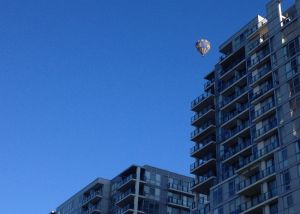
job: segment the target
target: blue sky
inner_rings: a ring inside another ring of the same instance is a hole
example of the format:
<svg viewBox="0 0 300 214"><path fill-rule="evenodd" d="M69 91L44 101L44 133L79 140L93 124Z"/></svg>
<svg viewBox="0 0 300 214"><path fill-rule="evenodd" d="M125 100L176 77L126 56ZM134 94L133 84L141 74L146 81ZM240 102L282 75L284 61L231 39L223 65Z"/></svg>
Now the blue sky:
<svg viewBox="0 0 300 214"><path fill-rule="evenodd" d="M18 214L38 214L47 213L89 182L99 176L109 179L131 164L148 164L189 175L189 164L193 162L189 155L189 148L193 145L188 139L192 130L190 124L190 102L203 92L203 76L211 69L219 57L218 46L257 14L264 14L266 1L258 0L246 1L230 0L226 1L208 0L133 0L129 1L115 0L0 0L0 180L0 189L1 213ZM212 44L212 51L203 59L195 50L194 43L198 38L208 38Z"/></svg>

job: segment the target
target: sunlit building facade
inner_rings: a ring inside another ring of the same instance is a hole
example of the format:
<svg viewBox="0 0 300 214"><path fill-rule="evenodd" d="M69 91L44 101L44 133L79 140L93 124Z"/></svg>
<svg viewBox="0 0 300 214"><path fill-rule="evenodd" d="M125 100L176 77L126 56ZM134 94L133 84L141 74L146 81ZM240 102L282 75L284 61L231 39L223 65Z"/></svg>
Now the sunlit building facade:
<svg viewBox="0 0 300 214"><path fill-rule="evenodd" d="M56 210L56 214L189 214L192 204L194 196L189 189L192 178L165 170L147 165L143 166L132 165L111 180L99 178L88 185L61 205Z"/></svg>
<svg viewBox="0 0 300 214"><path fill-rule="evenodd" d="M192 101L191 109L194 113L191 123L195 128L191 134L191 139L194 143L190 153L194 160L190 167L190 171L195 177L191 187L196 196L192 208L192 214L257 214L300 213L300 71L300 18L300 0L296 0L292 5L283 5L285 1L273 0L266 5L266 17L257 16L248 23L219 47L221 56L219 61L205 77L207 81L204 87L205 93ZM287 8L283 11L283 6Z"/></svg>

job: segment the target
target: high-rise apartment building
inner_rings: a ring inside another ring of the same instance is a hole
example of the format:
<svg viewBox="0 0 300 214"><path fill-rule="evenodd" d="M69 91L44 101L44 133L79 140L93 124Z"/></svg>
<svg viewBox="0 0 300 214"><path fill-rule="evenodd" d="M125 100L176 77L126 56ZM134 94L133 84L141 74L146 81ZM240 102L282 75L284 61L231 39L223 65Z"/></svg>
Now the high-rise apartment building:
<svg viewBox="0 0 300 214"><path fill-rule="evenodd" d="M189 214L194 197L189 188L193 178L182 175L147 165L141 167L141 166L132 165L111 180L99 178L88 185L61 205L56 210L56 214Z"/></svg>
<svg viewBox="0 0 300 214"><path fill-rule="evenodd" d="M204 87L205 93L192 102L191 109L195 113L191 122L195 129L190 136L195 145L191 150L191 156L196 160L190 167L190 172L196 176L190 189L197 195L193 207L193 213L198 214L257 214L300 213L300 68L300 0L297 0L284 11L281 4L286 3L279 0L271 0L266 6L266 17L257 16L221 45L219 49L222 55L219 61L205 77L207 81Z"/></svg>

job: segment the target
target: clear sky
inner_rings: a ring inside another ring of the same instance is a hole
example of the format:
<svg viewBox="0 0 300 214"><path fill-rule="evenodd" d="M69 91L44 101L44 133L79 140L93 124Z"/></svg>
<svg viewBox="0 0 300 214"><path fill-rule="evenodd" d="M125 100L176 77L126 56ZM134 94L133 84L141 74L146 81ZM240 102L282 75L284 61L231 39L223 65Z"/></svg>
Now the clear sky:
<svg viewBox="0 0 300 214"><path fill-rule="evenodd" d="M190 125L190 102L203 92L203 77L219 59L218 46L257 14L265 14L265 0L242 1L238 0L127 0L0 0L0 189L0 201L1 213L17 214L40 214L47 213L85 185L99 176L107 178L111 178L123 169L132 164L148 164L188 175L192 160L189 156L189 149L193 144L188 140L192 129ZM194 43L198 38L208 38L212 44L212 51L203 59L195 50Z"/></svg>

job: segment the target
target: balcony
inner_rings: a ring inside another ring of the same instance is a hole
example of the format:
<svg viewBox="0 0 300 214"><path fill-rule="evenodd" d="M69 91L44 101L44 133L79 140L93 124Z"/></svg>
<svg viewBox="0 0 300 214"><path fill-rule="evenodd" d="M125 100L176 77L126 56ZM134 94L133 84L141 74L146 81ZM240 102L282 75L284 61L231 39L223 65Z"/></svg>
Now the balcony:
<svg viewBox="0 0 300 214"><path fill-rule="evenodd" d="M126 191L127 192L121 193L121 194L117 196L116 201L116 205L119 206L123 206L129 202L129 201L133 200L135 193L134 189L130 189Z"/></svg>
<svg viewBox="0 0 300 214"><path fill-rule="evenodd" d="M92 203L93 203L100 200L103 196L103 194L102 190L97 190L99 191L95 191L90 194L91 195L85 196L83 197L82 202L82 206L83 206L91 202Z"/></svg>
<svg viewBox="0 0 300 214"><path fill-rule="evenodd" d="M231 63L230 62L229 66L222 68L224 69L220 72L221 78L221 79L233 71L235 70L233 69L240 67L241 64L245 62L245 58L244 56L240 58L235 60Z"/></svg>
<svg viewBox="0 0 300 214"><path fill-rule="evenodd" d="M208 106L200 111L200 112L194 115L191 119L191 124L194 125L200 125L200 123L206 120L208 119L206 118L213 118L215 114L215 110L213 105L210 105Z"/></svg>
<svg viewBox="0 0 300 214"><path fill-rule="evenodd" d="M198 143L193 147L191 148L190 153L192 157L199 157L207 152L211 151L215 151L216 145L216 141L215 136L209 136L211 137L207 138L199 143Z"/></svg>
<svg viewBox="0 0 300 214"><path fill-rule="evenodd" d="M191 140L195 141L203 136L204 136L209 133L213 130L215 129L215 122L212 120L209 121L202 125L202 127L200 127L195 130L191 133Z"/></svg>
<svg viewBox="0 0 300 214"><path fill-rule="evenodd" d="M214 85L215 81L215 79L211 79L213 80L208 80L205 84L204 86L205 90L209 89L210 87Z"/></svg>
<svg viewBox="0 0 300 214"><path fill-rule="evenodd" d="M237 107L234 111L224 114L224 116L222 118L222 122L221 126L223 126L227 124L227 122L235 118L237 118L238 115L242 115L240 114L244 112L249 109L249 103L244 103L246 104L243 104Z"/></svg>
<svg viewBox="0 0 300 214"><path fill-rule="evenodd" d="M271 179L276 175L275 171L275 167L274 165L270 167L269 167L264 170L260 171L254 175L247 178L240 182L237 186L237 193L240 194L252 194L254 190L260 189L260 187L259 185L263 182L269 181Z"/></svg>
<svg viewBox="0 0 300 214"><path fill-rule="evenodd" d="M221 175L222 181L226 180L231 177L235 175L235 167L232 167L228 170L226 170L221 173Z"/></svg>
<svg viewBox="0 0 300 214"><path fill-rule="evenodd" d="M88 209L81 212L83 214L102 214L103 213L100 207L101 206L95 205L88 208Z"/></svg>
<svg viewBox="0 0 300 214"><path fill-rule="evenodd" d="M262 127L254 132L254 140L257 141L258 141L269 136L273 134L273 130L275 131L277 127L277 119L275 118L271 120L267 122L267 124Z"/></svg>
<svg viewBox="0 0 300 214"><path fill-rule="evenodd" d="M276 148L277 149L279 145L279 142L276 140L272 142L265 146L261 149L254 151L253 151L252 155L249 156L239 161L238 168L236 169L236 173L240 173L244 171L242 170L248 169L253 165L262 160L267 158L272 155Z"/></svg>
<svg viewBox="0 0 300 214"><path fill-rule="evenodd" d="M236 83L240 80L243 79L244 76L245 78L247 73L246 70L243 71L239 73L239 74L235 76L231 79L225 82L223 80L219 91L219 92L223 92L235 83Z"/></svg>
<svg viewBox="0 0 300 214"><path fill-rule="evenodd" d="M196 161L192 164L190 165L190 169L191 173L195 173L199 174L202 170L202 172L206 171L215 167L216 161L215 155L214 155L211 153L207 155L203 157L203 158Z"/></svg>
<svg viewBox="0 0 300 214"><path fill-rule="evenodd" d="M117 210L118 211L113 213L115 214L133 214L134 212L134 206L133 204L129 204L125 206L124 207ZM146 213L140 210L143 208L139 207L137 213L139 214L143 214Z"/></svg>
<svg viewBox="0 0 300 214"><path fill-rule="evenodd" d="M215 186L216 177L214 172L213 171L209 171L209 172L202 176L196 176L196 177L193 181L191 185L191 190L194 192L205 194L207 195L209 192L210 186L211 188L214 184Z"/></svg>
<svg viewBox="0 0 300 214"><path fill-rule="evenodd" d="M257 56L253 59L249 59L247 62L248 70L252 70L255 67L262 64L264 61L265 63L268 58L268 57L270 54L269 48L267 48L257 54Z"/></svg>
<svg viewBox="0 0 300 214"><path fill-rule="evenodd" d="M210 92L206 92L208 93L205 93L201 95L191 102L191 108L193 111L197 111L201 110L201 107L205 106L206 102L211 102L213 104L214 99L213 101L214 94Z"/></svg>
<svg viewBox="0 0 300 214"><path fill-rule="evenodd" d="M131 174L125 178L121 179L123 180L119 182L117 186L119 187L117 189L120 191L125 191L123 190L129 187L136 182L136 174Z"/></svg>
<svg viewBox="0 0 300 214"><path fill-rule="evenodd" d="M267 19L263 19L260 21L251 28L249 30L247 37L248 39L253 37L259 32L258 30L262 28L262 27L266 25L267 21Z"/></svg>
<svg viewBox="0 0 300 214"><path fill-rule="evenodd" d="M192 207L192 202L186 201L184 200L171 197L168 197L167 201L168 205L172 205L173 206L182 208L189 209Z"/></svg>
<svg viewBox="0 0 300 214"><path fill-rule="evenodd" d="M188 186L179 185L174 183L170 183L169 181L168 185L168 189L171 191L175 192L179 192L181 194L185 194L190 196L194 195L193 194L190 190Z"/></svg>
<svg viewBox="0 0 300 214"><path fill-rule="evenodd" d="M224 154L221 156L221 160L224 162L227 162L233 159L236 160L238 157L238 155L243 153L250 149L252 146L253 145L250 139L247 140L241 143L237 143L234 147L229 147L229 148L225 150Z"/></svg>
<svg viewBox="0 0 300 214"><path fill-rule="evenodd" d="M225 106L230 106L228 105L234 101L237 101L239 97L243 96L241 95L246 95L246 92L247 94L249 88L246 86L243 88L239 89L235 91L235 93L230 96L226 97L225 96L220 104L220 108L223 109L224 109Z"/></svg>
<svg viewBox="0 0 300 214"><path fill-rule="evenodd" d="M274 87L273 88L273 83L269 82L271 83L269 83L264 86L258 91L252 94L251 92L250 95L250 99L253 104L257 103L261 100L267 97L271 94L272 90Z"/></svg>
<svg viewBox="0 0 300 214"><path fill-rule="evenodd" d="M269 38L269 37L268 33L267 33L260 35L259 38L258 38L251 43L250 43L248 47L248 51L249 53L255 51L263 44L265 44L265 43Z"/></svg>
<svg viewBox="0 0 300 214"><path fill-rule="evenodd" d="M278 193L276 188L274 189L272 189L269 191L253 197L248 201L244 203L239 206L239 210L241 214L254 213L258 213L257 211L263 206L267 204L269 204L275 201L277 198Z"/></svg>
<svg viewBox="0 0 300 214"><path fill-rule="evenodd" d="M233 140L234 137L236 137L241 134L249 128L249 121L246 121L241 124L237 126L233 129L229 130L224 130L223 128L222 137L222 141L224 141L220 143L224 144L229 141L232 140Z"/></svg>
<svg viewBox="0 0 300 214"><path fill-rule="evenodd" d="M268 76L272 73L271 70L272 72L271 65L269 64L265 67L264 67L257 72L257 74L253 75L251 79L250 77L250 83L252 84L252 88L253 87L259 83L261 82L265 82Z"/></svg>
<svg viewBox="0 0 300 214"><path fill-rule="evenodd" d="M259 109L255 111L251 112L254 114L252 114L253 118L253 121L257 121L259 118L262 119L267 117L271 115L273 111L271 110L275 110L275 103L274 99L270 102L269 102Z"/></svg>

